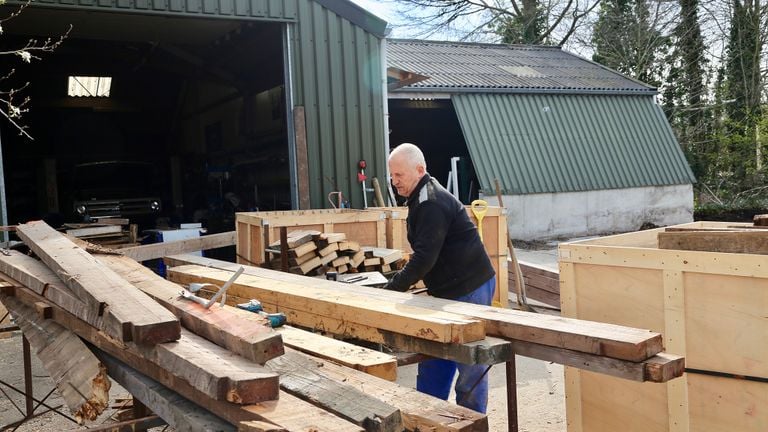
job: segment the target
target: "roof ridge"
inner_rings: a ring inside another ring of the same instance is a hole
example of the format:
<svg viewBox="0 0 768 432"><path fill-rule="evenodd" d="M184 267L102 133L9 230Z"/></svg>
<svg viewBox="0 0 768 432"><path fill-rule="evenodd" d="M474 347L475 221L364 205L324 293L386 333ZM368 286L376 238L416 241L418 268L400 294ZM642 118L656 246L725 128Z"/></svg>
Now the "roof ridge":
<svg viewBox="0 0 768 432"><path fill-rule="evenodd" d="M532 44L505 44L501 43L479 42L457 41L453 41L443 40L439 41L433 40L409 39L387 38L387 42L396 44L401 43L405 44L408 43L451 45L464 45L478 47L514 48L533 50L539 50L541 49L562 51L562 47L554 45Z"/></svg>

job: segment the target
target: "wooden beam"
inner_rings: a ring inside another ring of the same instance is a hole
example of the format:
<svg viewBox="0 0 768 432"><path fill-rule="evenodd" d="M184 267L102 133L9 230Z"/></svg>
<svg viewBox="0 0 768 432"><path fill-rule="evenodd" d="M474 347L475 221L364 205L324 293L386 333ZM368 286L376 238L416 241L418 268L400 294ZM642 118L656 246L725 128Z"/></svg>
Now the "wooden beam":
<svg viewBox="0 0 768 432"><path fill-rule="evenodd" d="M297 171L298 185L297 183L298 193L299 209L307 209L311 208L310 195L308 152L306 126L305 110L303 106L295 106L293 109L296 156Z"/></svg>
<svg viewBox="0 0 768 432"><path fill-rule="evenodd" d="M96 347L92 347L95 353L107 367L110 376L114 379L132 395L157 414L174 429L197 432L216 431L236 431L235 427L216 416L206 409L184 398L175 392L140 373L119 360Z"/></svg>
<svg viewBox="0 0 768 432"><path fill-rule="evenodd" d="M278 376L261 366L231 353L227 350L183 329L179 341L160 344L154 346L128 345L144 357L157 365L162 369L168 371L192 384L196 388L213 399L246 405L274 399L278 397Z"/></svg>
<svg viewBox="0 0 768 432"><path fill-rule="evenodd" d="M377 398L383 402L399 408L405 429L409 431L470 432L488 432L488 421L486 415L422 393L412 388L406 387L354 370L328 362L321 362L305 355L301 367L316 368L317 373L325 377L361 390L368 394Z"/></svg>
<svg viewBox="0 0 768 432"><path fill-rule="evenodd" d="M520 341L512 341L514 352L520 355L541 360L553 362L581 369L634 381L662 383L683 375L685 363L683 357L665 353L660 353L641 362L631 362L597 355L593 355L564 349L557 349L543 345Z"/></svg>
<svg viewBox="0 0 768 432"><path fill-rule="evenodd" d="M178 339L180 334L180 323L171 313L109 269L102 265L92 256L42 221L37 221L18 225L17 233L24 241L64 282L72 291L90 307L104 313L102 329L112 336L126 342L131 341L144 344L154 344Z"/></svg>
<svg viewBox="0 0 768 432"><path fill-rule="evenodd" d="M314 278L310 279L286 273L246 265L245 275L257 276L276 283L284 282L326 289L335 292L337 296L341 293L382 301L401 306L405 305L443 312L453 312L485 321L486 334L502 338L525 341L564 349L637 362L643 361L661 352L663 347L661 334L647 330L575 319L451 301L425 296L421 296L341 283ZM190 263L233 271L241 265L223 261L185 255L169 257L165 261L171 265ZM250 297L249 293L240 293L245 297Z"/></svg>
<svg viewBox="0 0 768 432"><path fill-rule="evenodd" d="M54 304L50 304L52 318L64 326L74 331L91 342L133 365L137 357L149 363L150 367L161 373L170 374L175 383L182 380L188 383L197 391L214 400L243 404L248 404L278 398L278 376L267 370L193 334L183 331L179 341L153 345L139 345L134 343L118 344L112 339L105 337L94 328ZM15 298L30 306L45 300L39 295L24 287L16 287ZM130 353L130 361L120 357L116 352ZM99 345L95 343L104 339L112 342ZM84 332L91 337L85 336L80 332Z"/></svg>
<svg viewBox="0 0 768 432"><path fill-rule="evenodd" d="M362 432L366 429L340 418L322 409L300 399L287 392L281 392L279 400L265 402L260 404L247 407L249 414L258 416L266 422L278 425L289 431L326 432Z"/></svg>
<svg viewBox="0 0 768 432"><path fill-rule="evenodd" d="M283 390L364 428L368 432L403 432L403 423L400 411L396 408L375 398L361 390L338 381L327 379L322 373L323 364L295 350L287 349L284 355L267 362L266 367L280 374L280 385Z"/></svg>
<svg viewBox="0 0 768 432"><path fill-rule="evenodd" d="M109 225L105 226L98 226L73 229L66 230L66 234L72 236L77 237L92 236L96 235L113 234L120 234L122 231L122 227L118 225Z"/></svg>
<svg viewBox="0 0 768 432"><path fill-rule="evenodd" d="M241 297L258 299L262 302L291 308L296 311L336 318L344 321L376 327L425 339L444 342L461 343L484 339L483 323L454 313L446 313L439 311L371 299L348 292L340 296L337 291L314 287L311 281L319 279L304 279L299 283L290 283L257 276L241 275L229 289L228 293ZM191 265L172 268L168 270L168 278L179 283L201 282L222 284L231 277L231 272Z"/></svg>
<svg viewBox="0 0 768 432"><path fill-rule="evenodd" d="M161 258L165 256L219 248L235 245L236 239L236 235L235 231L222 233L207 235L191 239L143 245L120 249L119 252L123 255L132 258L137 261L144 261L152 259Z"/></svg>
<svg viewBox="0 0 768 432"><path fill-rule="evenodd" d="M768 232L756 230L742 232L736 231L723 231L719 232L713 231L683 232L658 232L658 244L660 249L669 249L729 253L754 254L764 255L768 254Z"/></svg>
<svg viewBox="0 0 768 432"><path fill-rule="evenodd" d="M30 289L73 314L82 320L98 328L102 328L102 317L96 311L89 307L82 301L62 282L60 278L43 263L36 259L16 251L10 251L8 255L0 255L0 279L7 275L13 283L19 284Z"/></svg>
<svg viewBox="0 0 768 432"><path fill-rule="evenodd" d="M354 369L391 381L395 381L397 377L397 360L395 356L352 344L315 333L303 330L290 326L284 326L277 329L283 338L284 344L296 350ZM246 311L241 311L247 314L254 314Z"/></svg>
<svg viewBox="0 0 768 432"><path fill-rule="evenodd" d="M280 426L277 426L266 422L256 421L249 421L245 422L240 422L238 428L238 432L289 432L289 431Z"/></svg>
<svg viewBox="0 0 768 432"><path fill-rule="evenodd" d="M16 297L2 296L2 301L13 317L46 369L76 420L81 424L86 420L93 421L104 411L109 401L109 391L111 384L104 368L88 348L75 334L53 321L42 318L33 310Z"/></svg>
<svg viewBox="0 0 768 432"><path fill-rule="evenodd" d="M257 363L262 364L271 359L284 353L281 334L274 331L267 320L254 313L248 313L248 319L243 319L230 309L226 310L217 306L206 309L200 304L179 297L180 286L157 275L149 269L128 257L111 255L97 255L97 259L132 284L153 298L173 313L181 322L183 326L192 332L216 344Z"/></svg>

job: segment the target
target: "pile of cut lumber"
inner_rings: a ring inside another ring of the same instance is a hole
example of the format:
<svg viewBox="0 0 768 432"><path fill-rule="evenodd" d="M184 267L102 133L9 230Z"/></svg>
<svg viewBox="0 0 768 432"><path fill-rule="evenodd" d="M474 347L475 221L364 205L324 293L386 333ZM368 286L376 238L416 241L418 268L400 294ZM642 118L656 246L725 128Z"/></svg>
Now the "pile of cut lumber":
<svg viewBox="0 0 768 432"><path fill-rule="evenodd" d="M60 230L70 236L86 240L91 243L116 249L134 246L138 245L138 226L135 224L130 224L129 219L121 218L96 218L93 222L87 223L65 223Z"/></svg>
<svg viewBox="0 0 768 432"><path fill-rule="evenodd" d="M178 430L360 432L364 431L399 432L405 430L488 431L486 416L393 383L396 359L369 352L360 363L354 360L363 348L334 348L330 344L311 340L324 337L288 327L276 333L260 315L226 306L213 305L208 309L178 296L182 287L159 277L129 257L63 235L40 221L18 226L17 232L39 259L16 252L0 255L0 301L8 308L79 421L93 420L108 405L109 375L167 423ZM316 346L325 360L346 351L347 365L387 378L381 378L306 355L308 346ZM301 345L303 352L289 348Z"/></svg>
<svg viewBox="0 0 768 432"><path fill-rule="evenodd" d="M272 242L267 250L271 255L270 264L271 268L303 275L320 275L330 272L342 273L365 271L377 271L385 273L401 269L404 265L405 261L403 252L399 250L362 246L358 243L347 239L345 233L322 233L318 231L304 230L297 230L287 233L286 248L281 241ZM286 259L282 256L284 249L286 254Z"/></svg>

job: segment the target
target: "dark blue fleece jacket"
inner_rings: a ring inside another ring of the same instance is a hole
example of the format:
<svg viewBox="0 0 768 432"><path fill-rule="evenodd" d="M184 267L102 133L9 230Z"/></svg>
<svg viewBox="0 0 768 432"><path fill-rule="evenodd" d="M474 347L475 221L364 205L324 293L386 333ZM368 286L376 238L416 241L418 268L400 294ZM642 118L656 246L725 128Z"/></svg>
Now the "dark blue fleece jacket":
<svg viewBox="0 0 768 432"><path fill-rule="evenodd" d="M477 289L495 274L493 267L480 239L475 226L470 220L464 207L459 201L427 173L420 180L407 200L409 211L407 219L407 236L413 250L413 254L403 270L396 274L385 288L400 291L405 291L419 280L424 280L430 295L441 298L452 299L465 295Z"/></svg>

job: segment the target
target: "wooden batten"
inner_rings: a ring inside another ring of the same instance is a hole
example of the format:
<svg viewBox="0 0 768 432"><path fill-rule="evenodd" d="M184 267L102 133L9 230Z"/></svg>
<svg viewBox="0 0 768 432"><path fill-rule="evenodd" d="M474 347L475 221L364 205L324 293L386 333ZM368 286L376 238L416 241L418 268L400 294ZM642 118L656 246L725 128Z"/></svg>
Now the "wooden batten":
<svg viewBox="0 0 768 432"><path fill-rule="evenodd" d="M168 242L156 243L125 248L119 250L122 255L132 258L137 261L142 261L159 258L170 255L213 249L235 245L236 234L233 230L229 232L213 234L190 239Z"/></svg>
<svg viewBox="0 0 768 432"><path fill-rule="evenodd" d="M180 323L171 313L107 268L99 264L94 257L43 222L39 221L19 225L16 232L24 241L66 285L70 289L89 307L103 314L102 330L123 341L132 341L145 344L154 344L178 339L180 334Z"/></svg>

